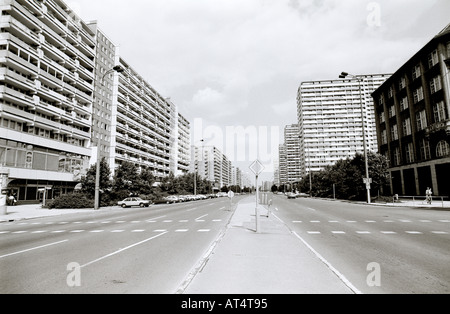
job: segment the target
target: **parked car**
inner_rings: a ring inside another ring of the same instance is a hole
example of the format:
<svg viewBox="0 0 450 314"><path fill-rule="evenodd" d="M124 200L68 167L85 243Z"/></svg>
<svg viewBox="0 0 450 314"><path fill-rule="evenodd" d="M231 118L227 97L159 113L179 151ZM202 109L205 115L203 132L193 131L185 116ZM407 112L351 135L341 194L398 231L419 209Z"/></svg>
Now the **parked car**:
<svg viewBox="0 0 450 314"><path fill-rule="evenodd" d="M164 197L164 201L165 200L167 204L172 203L174 203L179 202L179 198L178 196L170 195L171 196Z"/></svg>
<svg viewBox="0 0 450 314"><path fill-rule="evenodd" d="M136 197L128 197L123 200L118 202L118 205L124 208L134 206L145 207L149 207L150 205L150 201L141 199L142 198Z"/></svg>

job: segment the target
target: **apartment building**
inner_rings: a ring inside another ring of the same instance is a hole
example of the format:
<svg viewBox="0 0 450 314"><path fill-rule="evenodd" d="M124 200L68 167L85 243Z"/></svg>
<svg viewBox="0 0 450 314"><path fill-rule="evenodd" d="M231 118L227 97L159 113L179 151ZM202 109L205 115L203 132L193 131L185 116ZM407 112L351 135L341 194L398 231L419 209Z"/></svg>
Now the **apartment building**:
<svg viewBox="0 0 450 314"><path fill-rule="evenodd" d="M219 189L225 186L229 186L233 184L233 167L231 162L226 155L223 154L219 149L214 146L201 146L203 147L191 146L191 172L197 172L199 176L208 180L212 184L215 189Z"/></svg>
<svg viewBox="0 0 450 314"><path fill-rule="evenodd" d="M302 82L298 90L297 102L298 106L298 116L301 176L305 177L310 171L315 172L319 171L341 159L346 159L364 151L362 110L363 113L367 146L368 151L377 152L378 148L373 99L370 95L391 75L387 74L363 75L361 80L350 79L315 81Z"/></svg>
<svg viewBox="0 0 450 314"><path fill-rule="evenodd" d="M108 36L99 29L96 22L85 23L61 0L38 1L34 0L0 0L0 180L3 193L14 193L20 202L36 202L42 199L45 191L47 199L71 192L91 165L96 163L98 156L107 158L112 172L124 161L134 162L140 169L151 169L157 178L165 177L171 172L178 174L188 172L190 161L190 125L170 100L161 95L126 61L120 55L119 50Z"/></svg>
<svg viewBox="0 0 450 314"><path fill-rule="evenodd" d="M412 196L417 195L424 196L427 187L432 188L434 195L450 196L450 185L449 181L450 167L450 82L449 74L450 70L450 25L448 25L400 68L383 84L373 94L375 105L379 152L384 155L390 160L391 192L395 194Z"/></svg>
<svg viewBox="0 0 450 314"><path fill-rule="evenodd" d="M45 190L49 198L71 191L88 167L91 154L91 139L92 111L96 49L95 33L63 2L58 0L39 1L33 0L0 0L0 157L2 190L14 193L20 202L35 202L42 198Z"/></svg>
<svg viewBox="0 0 450 314"><path fill-rule="evenodd" d="M287 160L286 147L284 143L283 144L279 144L279 165L278 170L279 168L279 183L280 185L285 184L288 182L287 169Z"/></svg>
<svg viewBox="0 0 450 314"><path fill-rule="evenodd" d="M190 140L190 129L189 122L178 112L177 108L169 98L165 98L159 93L126 61L119 56L119 65L123 72L114 74L118 76L117 97L113 99L113 108L115 116L115 124L112 131L113 135L112 148L115 154L115 167L119 166L123 161L129 161L134 163L141 169L150 169L157 178L162 178L171 173L177 174L186 172L188 168L189 152L188 144Z"/></svg>
<svg viewBox="0 0 450 314"><path fill-rule="evenodd" d="M286 180L284 183L292 184L301 180L300 146L299 133L299 128L297 124L293 124L285 126L284 133L285 158L286 158L285 162L286 170L285 169Z"/></svg>

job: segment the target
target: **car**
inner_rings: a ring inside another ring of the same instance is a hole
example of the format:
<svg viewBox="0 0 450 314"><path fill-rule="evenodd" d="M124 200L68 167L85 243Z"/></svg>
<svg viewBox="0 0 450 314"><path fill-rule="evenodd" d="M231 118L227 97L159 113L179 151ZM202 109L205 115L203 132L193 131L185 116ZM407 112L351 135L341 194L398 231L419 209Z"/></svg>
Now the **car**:
<svg viewBox="0 0 450 314"><path fill-rule="evenodd" d="M172 203L180 202L179 201L179 197L174 195L169 195L171 196L167 196L163 198L166 202L167 204Z"/></svg>
<svg viewBox="0 0 450 314"><path fill-rule="evenodd" d="M291 192L287 193L287 198L290 199L295 199L296 198L296 194Z"/></svg>
<svg viewBox="0 0 450 314"><path fill-rule="evenodd" d="M150 205L150 201L146 200L141 199L143 198L135 197L128 197L123 200L118 202L118 205L124 208L134 206L145 207L149 207Z"/></svg>

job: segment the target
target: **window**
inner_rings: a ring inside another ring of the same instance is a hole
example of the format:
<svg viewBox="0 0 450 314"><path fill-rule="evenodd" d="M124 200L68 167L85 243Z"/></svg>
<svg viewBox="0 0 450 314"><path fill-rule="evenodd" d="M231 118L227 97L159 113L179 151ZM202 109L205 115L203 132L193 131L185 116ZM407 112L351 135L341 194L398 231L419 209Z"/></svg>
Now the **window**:
<svg viewBox="0 0 450 314"><path fill-rule="evenodd" d="M408 163L413 163L414 161L414 156L413 145L412 143L408 143L405 147L406 161Z"/></svg>
<svg viewBox="0 0 450 314"><path fill-rule="evenodd" d="M388 97L389 99L393 97L394 93L394 89L392 85L389 89L388 93Z"/></svg>
<svg viewBox="0 0 450 314"><path fill-rule="evenodd" d="M412 75L413 80L421 76L421 71L420 64L417 65L413 68Z"/></svg>
<svg viewBox="0 0 450 314"><path fill-rule="evenodd" d="M387 144L387 131L385 128L383 131L382 129L381 136L381 144L383 145Z"/></svg>
<svg viewBox="0 0 450 314"><path fill-rule="evenodd" d="M411 130L411 121L409 117L402 122L403 135L406 136L411 135L412 131Z"/></svg>
<svg viewBox="0 0 450 314"><path fill-rule="evenodd" d="M418 88L419 89L414 90L413 94L414 98L414 104L416 104L422 100L424 99L423 88L422 86Z"/></svg>
<svg viewBox="0 0 450 314"><path fill-rule="evenodd" d="M434 50L433 52L429 54L428 59L428 64L429 68L431 68L437 64L438 64L439 61L438 54L437 50Z"/></svg>
<svg viewBox="0 0 450 314"><path fill-rule="evenodd" d="M380 123L384 123L385 121L385 117L384 112L381 112L379 115L379 117Z"/></svg>
<svg viewBox="0 0 450 314"><path fill-rule="evenodd" d="M391 125L391 140L397 140L399 139L398 134L398 129L396 124L395 123L392 127Z"/></svg>
<svg viewBox="0 0 450 314"><path fill-rule="evenodd" d="M408 109L409 105L408 104L408 98L406 97L402 98L400 101L400 105L401 111Z"/></svg>
<svg viewBox="0 0 450 314"><path fill-rule="evenodd" d="M390 106L389 109L389 118L391 118L395 116L396 115L395 106L393 105L394 106Z"/></svg>
<svg viewBox="0 0 450 314"><path fill-rule="evenodd" d="M406 88L406 81L405 77L401 77L403 78L400 78L399 83L399 89L401 90L405 88Z"/></svg>
<svg viewBox="0 0 450 314"><path fill-rule="evenodd" d="M445 105L444 101L441 101L433 106L434 122L439 122L443 121L447 119L447 114Z"/></svg>
<svg viewBox="0 0 450 314"><path fill-rule="evenodd" d="M396 166L400 165L401 161L401 156L399 147L395 147L394 151L393 162L394 166Z"/></svg>
<svg viewBox="0 0 450 314"><path fill-rule="evenodd" d="M431 93L434 93L442 89L441 76L439 75L435 77L430 81L430 87Z"/></svg>
<svg viewBox="0 0 450 314"><path fill-rule="evenodd" d="M419 111L421 112L416 113L416 116L417 130L423 130L428 126L427 123L426 114L425 110Z"/></svg>
<svg viewBox="0 0 450 314"><path fill-rule="evenodd" d="M440 158L450 156L450 146L447 141L443 140L437 144L436 150L436 154L438 158Z"/></svg>
<svg viewBox="0 0 450 314"><path fill-rule="evenodd" d="M421 158L422 160L426 160L431 159L431 153L429 141L428 141L424 139L420 142L420 152Z"/></svg>

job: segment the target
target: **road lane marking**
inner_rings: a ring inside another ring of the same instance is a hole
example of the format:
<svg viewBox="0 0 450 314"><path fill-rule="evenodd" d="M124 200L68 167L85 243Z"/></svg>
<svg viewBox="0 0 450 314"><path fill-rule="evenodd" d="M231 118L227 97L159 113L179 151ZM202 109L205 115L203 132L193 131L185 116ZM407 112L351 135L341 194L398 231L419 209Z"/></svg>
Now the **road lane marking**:
<svg viewBox="0 0 450 314"><path fill-rule="evenodd" d="M376 223L376 221L372 220L367 220L364 222L369 223Z"/></svg>
<svg viewBox="0 0 450 314"><path fill-rule="evenodd" d="M28 232L26 231L16 231L11 233L15 234L20 234Z"/></svg>
<svg viewBox="0 0 450 314"><path fill-rule="evenodd" d="M51 233L62 233L67 231L65 230L54 230L56 231L51 231Z"/></svg>
<svg viewBox="0 0 450 314"><path fill-rule="evenodd" d="M142 229L137 229L130 231L136 233L140 232L144 232L146 230Z"/></svg>
<svg viewBox="0 0 450 314"><path fill-rule="evenodd" d="M356 231L357 234L369 234L372 232L366 231Z"/></svg>
<svg viewBox="0 0 450 314"><path fill-rule="evenodd" d="M202 218L208 216L208 214L204 214L206 215L203 215L195 219L195 221L205 221L203 220L199 220Z"/></svg>
<svg viewBox="0 0 450 314"><path fill-rule="evenodd" d="M129 249L139 245L147 242L163 235L167 233L167 231L158 234L154 236L141 241L130 245L124 248L122 248L111 253L103 256L87 263L80 266L82 268L93 264L107 258L115 255Z"/></svg>
<svg viewBox="0 0 450 314"><path fill-rule="evenodd" d="M124 230L112 230L111 233L120 233L126 231Z"/></svg>
<svg viewBox="0 0 450 314"><path fill-rule="evenodd" d="M424 234L422 232L416 231L405 231L406 233L411 234Z"/></svg>
<svg viewBox="0 0 450 314"><path fill-rule="evenodd" d="M398 221L406 223L410 223L413 221L406 219L401 219Z"/></svg>
<svg viewBox="0 0 450 314"><path fill-rule="evenodd" d="M443 222L447 223L450 222L450 220L438 220L439 222Z"/></svg>
<svg viewBox="0 0 450 314"><path fill-rule="evenodd" d="M223 220L221 219L214 219L211 221L216 222L220 222Z"/></svg>
<svg viewBox="0 0 450 314"><path fill-rule="evenodd" d="M346 277L335 268L323 257L310 245L300 236L294 231L293 234L308 247L308 249L314 253L334 274L336 274L347 287L356 294L362 294L362 292L355 287Z"/></svg>
<svg viewBox="0 0 450 314"><path fill-rule="evenodd" d="M86 231L84 230L72 230L74 231L70 231L70 233L80 233Z"/></svg>
<svg viewBox="0 0 450 314"><path fill-rule="evenodd" d="M291 222L295 223L302 223L302 221L297 220L295 220Z"/></svg>
<svg viewBox="0 0 450 314"><path fill-rule="evenodd" d="M319 234L322 232L318 231L307 231L308 234Z"/></svg>
<svg viewBox="0 0 450 314"><path fill-rule="evenodd" d="M420 220L418 221L426 223L433 222L431 220Z"/></svg>
<svg viewBox="0 0 450 314"><path fill-rule="evenodd" d="M397 232L391 231L379 231L383 234L397 234Z"/></svg>
<svg viewBox="0 0 450 314"><path fill-rule="evenodd" d="M201 229L197 230L197 232L208 232L211 230L209 229Z"/></svg>
<svg viewBox="0 0 450 314"><path fill-rule="evenodd" d="M333 234L344 234L347 232L343 231L332 231Z"/></svg>
<svg viewBox="0 0 450 314"><path fill-rule="evenodd" d="M174 231L176 232L186 232L190 229L178 229L176 230Z"/></svg>
<svg viewBox="0 0 450 314"><path fill-rule="evenodd" d="M331 220L327 222L331 223L337 223L340 221L334 220Z"/></svg>
<svg viewBox="0 0 450 314"><path fill-rule="evenodd" d="M164 220L163 223L169 223L173 222L173 220Z"/></svg>
<svg viewBox="0 0 450 314"><path fill-rule="evenodd" d="M90 231L90 233L100 233L105 231L103 230L94 230Z"/></svg>
<svg viewBox="0 0 450 314"><path fill-rule="evenodd" d="M320 221L316 220L312 220L309 222L314 223L320 223Z"/></svg>
<svg viewBox="0 0 450 314"><path fill-rule="evenodd" d="M348 223L355 223L358 221L350 220L345 221Z"/></svg>
<svg viewBox="0 0 450 314"><path fill-rule="evenodd" d="M119 221L115 221L115 223L124 223L127 221L120 220Z"/></svg>
<svg viewBox="0 0 450 314"><path fill-rule="evenodd" d="M449 232L443 231L431 231L431 233L436 234L449 234Z"/></svg>
<svg viewBox="0 0 450 314"><path fill-rule="evenodd" d="M23 253L30 251L35 250L46 247L59 244L62 243L69 241L67 240L68 239L64 240L47 244L35 247L28 249L15 252L7 254L0 256L0 259L6 257L18 254Z"/></svg>
<svg viewBox="0 0 450 314"><path fill-rule="evenodd" d="M188 222L188 220L179 220L180 223L184 223Z"/></svg>
<svg viewBox="0 0 450 314"><path fill-rule="evenodd" d="M153 232L168 232L167 229L155 229L157 230L153 230Z"/></svg>
<svg viewBox="0 0 450 314"><path fill-rule="evenodd" d="M47 230L39 230L31 232L33 234L38 234L48 232Z"/></svg>

